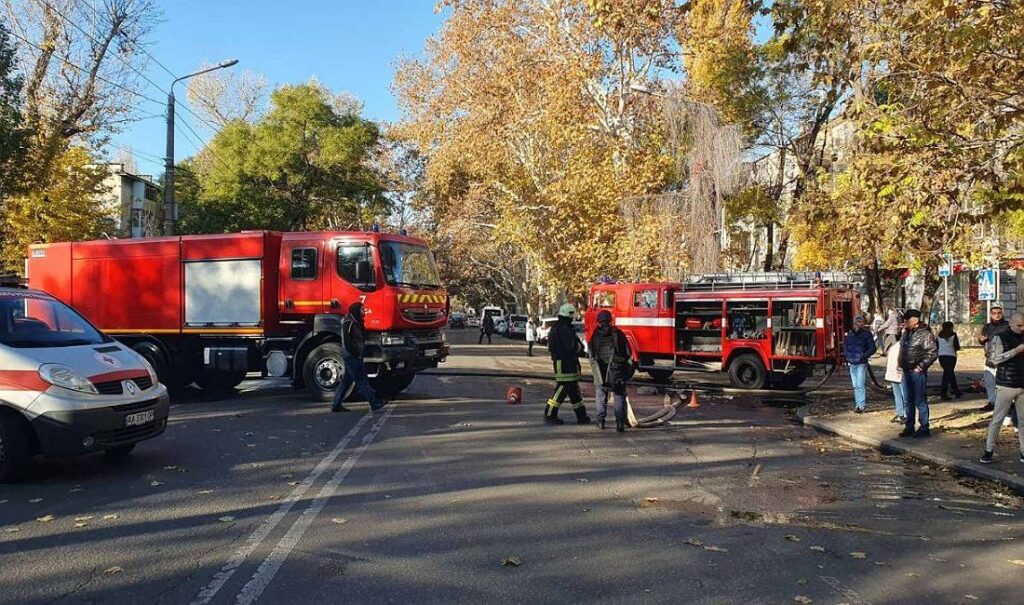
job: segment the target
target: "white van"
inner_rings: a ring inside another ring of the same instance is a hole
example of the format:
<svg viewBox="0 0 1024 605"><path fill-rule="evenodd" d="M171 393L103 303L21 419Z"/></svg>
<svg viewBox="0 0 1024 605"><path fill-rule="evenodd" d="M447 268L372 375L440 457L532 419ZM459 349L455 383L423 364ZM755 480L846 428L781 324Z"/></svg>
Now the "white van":
<svg viewBox="0 0 1024 605"><path fill-rule="evenodd" d="M496 332L497 331L499 322L503 321L505 317L504 311L501 307L493 306L486 306L482 308L480 315L481 321L485 318L489 316L491 317L494 323Z"/></svg>
<svg viewBox="0 0 1024 605"><path fill-rule="evenodd" d="M103 451L114 457L128 456L136 443L163 434L167 423L169 400L166 388L158 382L154 370L143 357L102 333L71 308L44 292L0 285L0 483L17 480L24 475L31 457L37 455L56 457Z"/></svg>

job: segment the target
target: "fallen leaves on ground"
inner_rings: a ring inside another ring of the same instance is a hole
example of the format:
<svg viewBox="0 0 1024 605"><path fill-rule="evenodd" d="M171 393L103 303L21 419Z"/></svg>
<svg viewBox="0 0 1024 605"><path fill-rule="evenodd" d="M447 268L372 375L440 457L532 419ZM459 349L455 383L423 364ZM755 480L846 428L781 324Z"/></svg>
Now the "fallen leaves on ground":
<svg viewBox="0 0 1024 605"><path fill-rule="evenodd" d="M103 571L104 575L113 575L124 571L122 567L118 566L113 566Z"/></svg>
<svg viewBox="0 0 1024 605"><path fill-rule="evenodd" d="M851 556L849 557L856 559L865 559L866 557L866 553L862 552L852 552L848 554Z"/></svg>
<svg viewBox="0 0 1024 605"><path fill-rule="evenodd" d="M75 528L81 528L86 527L89 525L85 522L76 522L74 525Z"/></svg>
<svg viewBox="0 0 1024 605"><path fill-rule="evenodd" d="M158 487L164 485L164 483L155 480L150 483L151 488L152 487Z"/></svg>
<svg viewBox="0 0 1024 605"><path fill-rule="evenodd" d="M108 514L103 516L104 521L105 520L112 520L116 519L120 516L116 514Z"/></svg>
<svg viewBox="0 0 1024 605"><path fill-rule="evenodd" d="M810 546L809 549L813 551L824 552L825 548L821 546Z"/></svg>
<svg viewBox="0 0 1024 605"><path fill-rule="evenodd" d="M966 594L964 595L963 595L965 599L972 600L977 600L980 598L976 596L971 594Z"/></svg>
<svg viewBox="0 0 1024 605"><path fill-rule="evenodd" d="M694 538L688 538L685 542L686 544L702 548L707 551L724 553L729 551L727 549L720 547L706 544L702 541Z"/></svg>
<svg viewBox="0 0 1024 605"><path fill-rule="evenodd" d="M349 521L345 518L332 518L331 521L336 524L343 524Z"/></svg>
<svg viewBox="0 0 1024 605"><path fill-rule="evenodd" d="M85 522L90 520L94 518L94 516L90 515L86 515L88 516L82 516L74 518L75 523L76 522Z"/></svg>
<svg viewBox="0 0 1024 605"><path fill-rule="evenodd" d="M805 604L805 605L813 603L812 599L806 596L798 595L793 598L794 602Z"/></svg>
<svg viewBox="0 0 1024 605"><path fill-rule="evenodd" d="M1014 560L1006 560L1010 563L1016 565L1024 566L1024 560L1020 559L1016 559Z"/></svg>
<svg viewBox="0 0 1024 605"><path fill-rule="evenodd" d="M788 541L795 542L800 542L801 540L798 536L794 535L787 535L783 538Z"/></svg>
<svg viewBox="0 0 1024 605"><path fill-rule="evenodd" d="M50 514L45 515L45 516L37 518L36 521L43 523L48 523L54 520L55 519L54 515Z"/></svg>
<svg viewBox="0 0 1024 605"><path fill-rule="evenodd" d="M214 493L214 491L212 490L201 490L197 492L197 493L201 495L206 495Z"/></svg>
<svg viewBox="0 0 1024 605"><path fill-rule="evenodd" d="M43 499L41 498L34 498L27 501L30 503L38 503L43 501Z"/></svg>
<svg viewBox="0 0 1024 605"><path fill-rule="evenodd" d="M4 532L9 533L16 533L21 531L21 527L12 526L4 528Z"/></svg>
<svg viewBox="0 0 1024 605"><path fill-rule="evenodd" d="M501 565L506 566L511 566L516 567L521 566L523 562L521 558L517 557L509 557L501 560Z"/></svg>
<svg viewBox="0 0 1024 605"><path fill-rule="evenodd" d="M218 518L218 522L219 521L227 523L232 522L236 519L232 516L228 515L227 516L223 516Z"/></svg>

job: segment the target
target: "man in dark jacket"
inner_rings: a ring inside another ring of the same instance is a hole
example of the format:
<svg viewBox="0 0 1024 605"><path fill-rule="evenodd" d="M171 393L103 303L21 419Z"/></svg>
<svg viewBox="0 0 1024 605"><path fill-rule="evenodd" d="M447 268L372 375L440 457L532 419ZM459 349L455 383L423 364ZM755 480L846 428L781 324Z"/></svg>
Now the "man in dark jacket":
<svg viewBox="0 0 1024 605"><path fill-rule="evenodd" d="M921 312L916 309L909 309L904 313L905 327L900 343L901 347L899 360L903 373L903 384L906 407L906 426L899 436L904 437L912 436L921 438L930 436L929 423L929 409L926 391L927 381L927 370L936 360L938 356L936 340L930 328L921 322ZM919 428L915 433L915 410L919 416Z"/></svg>
<svg viewBox="0 0 1024 605"><path fill-rule="evenodd" d="M844 337L844 354L850 369L850 374L854 392L855 406L855 413L863 413L866 405L867 394L866 389L867 363L876 350L875 339L867 327L863 315L857 315L854 319L854 328Z"/></svg>
<svg viewBox="0 0 1024 605"><path fill-rule="evenodd" d="M987 352L992 344L994 337L1008 330L1008 323L1004 316L1004 312L1001 303L992 303L990 310L990 321L983 326L979 342ZM986 388L987 404L977 411L989 412L994 410L996 398L996 366L990 360L986 353L984 383Z"/></svg>
<svg viewBox="0 0 1024 605"><path fill-rule="evenodd" d="M558 320L550 330L548 338L548 347L553 362L556 384L556 388L545 409L545 422L552 424L564 424L558 417L558 408L568 396L576 415L578 424L588 424L590 420L585 408L578 382L581 378L580 371L579 355L582 345L571 322L575 314L575 308L570 304L563 304L558 311Z"/></svg>
<svg viewBox="0 0 1024 605"><path fill-rule="evenodd" d="M492 342L491 337L495 329L494 319L492 315L485 315L481 324L481 331L478 344L482 344L485 334L490 345Z"/></svg>
<svg viewBox="0 0 1024 605"><path fill-rule="evenodd" d="M613 397L615 409L616 432L624 432L626 417L626 390L625 383L627 379L630 361L630 348L624 333L619 329L611 325L612 315L608 310L601 310L597 316L598 327L594 330L589 343L589 353L591 368L594 378L597 413L597 425L600 430L605 428L607 401L609 394Z"/></svg>
<svg viewBox="0 0 1024 605"><path fill-rule="evenodd" d="M348 411L341 404L353 383L358 393L369 402L372 411L377 411L385 405L378 397L369 384L363 359L365 343L365 328L363 322L363 305L357 302L350 305L348 315L343 319L342 328L344 374L336 390L331 410L333 412Z"/></svg>
<svg viewBox="0 0 1024 605"><path fill-rule="evenodd" d="M1024 403L1024 313L1016 312L1011 316L1008 329L993 337L992 347L988 348L988 358L996 367L996 402L992 418L989 424L984 454L980 461L987 464L992 462L994 448L1003 420L1009 412L1011 406L1016 402ZM1018 432L1018 439L1021 451L1020 462L1024 463L1024 433Z"/></svg>

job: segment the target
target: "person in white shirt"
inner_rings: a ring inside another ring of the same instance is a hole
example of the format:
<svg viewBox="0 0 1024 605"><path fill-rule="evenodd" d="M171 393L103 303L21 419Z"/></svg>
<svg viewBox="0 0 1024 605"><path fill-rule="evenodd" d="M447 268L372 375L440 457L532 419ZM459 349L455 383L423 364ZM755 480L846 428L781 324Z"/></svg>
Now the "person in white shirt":
<svg viewBox="0 0 1024 605"><path fill-rule="evenodd" d="M955 371L958 352L961 348L960 343L952 322L947 321L943 323L940 331L937 336L938 360L943 370L940 393L942 401L951 399L950 394L958 399L963 396L956 382Z"/></svg>
<svg viewBox="0 0 1024 605"><path fill-rule="evenodd" d="M884 378L886 382L890 383L892 389L896 415L892 418L891 422L898 424L904 424L906 420L906 416L904 398L904 394L902 384L902 370L899 363L900 345L900 341L898 337L894 344L890 346L887 355L887 359L886 370Z"/></svg>

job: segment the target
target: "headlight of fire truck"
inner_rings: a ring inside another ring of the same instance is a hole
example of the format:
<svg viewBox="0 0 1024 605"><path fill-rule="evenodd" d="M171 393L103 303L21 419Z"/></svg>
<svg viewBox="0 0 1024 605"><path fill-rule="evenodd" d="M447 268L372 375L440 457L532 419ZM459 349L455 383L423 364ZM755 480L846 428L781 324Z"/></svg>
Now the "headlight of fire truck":
<svg viewBox="0 0 1024 605"><path fill-rule="evenodd" d="M44 364L39 369L39 375L46 382L53 385L74 391L91 394L98 394L98 392L92 383L82 374L66 366L59 364Z"/></svg>
<svg viewBox="0 0 1024 605"><path fill-rule="evenodd" d="M381 336L381 344L385 346L389 346L402 345L406 344L406 338L404 335L392 334L388 334L386 333Z"/></svg>

